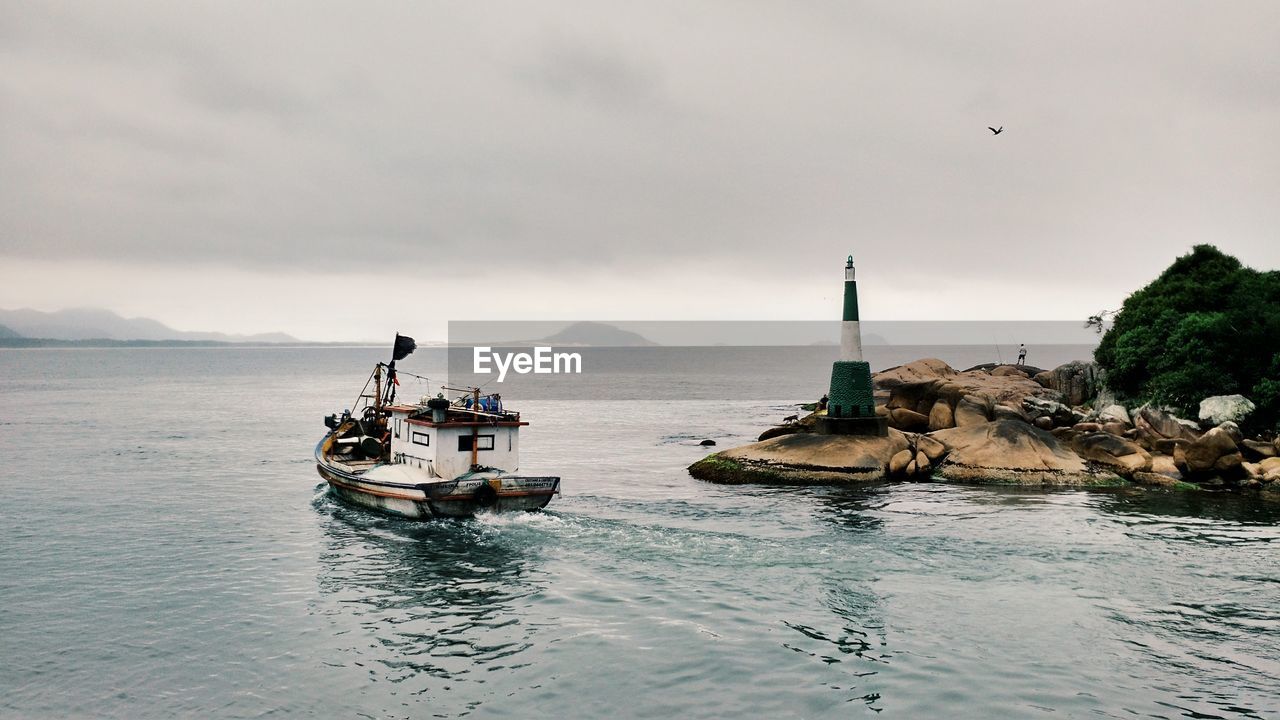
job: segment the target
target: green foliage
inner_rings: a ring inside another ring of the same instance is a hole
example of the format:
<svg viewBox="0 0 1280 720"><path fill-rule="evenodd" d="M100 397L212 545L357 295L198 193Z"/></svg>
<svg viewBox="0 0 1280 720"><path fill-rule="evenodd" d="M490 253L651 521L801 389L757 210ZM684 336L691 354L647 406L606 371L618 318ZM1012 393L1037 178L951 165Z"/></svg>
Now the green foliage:
<svg viewBox="0 0 1280 720"><path fill-rule="evenodd" d="M1098 363L1107 371L1110 388L1130 400L1151 401L1175 408L1182 414L1195 415L1200 400L1208 396L1241 393L1259 405L1253 419L1261 427L1273 429L1280 418L1280 273L1255 271L1210 245L1200 245L1178 259L1153 282L1128 297L1094 355Z"/></svg>

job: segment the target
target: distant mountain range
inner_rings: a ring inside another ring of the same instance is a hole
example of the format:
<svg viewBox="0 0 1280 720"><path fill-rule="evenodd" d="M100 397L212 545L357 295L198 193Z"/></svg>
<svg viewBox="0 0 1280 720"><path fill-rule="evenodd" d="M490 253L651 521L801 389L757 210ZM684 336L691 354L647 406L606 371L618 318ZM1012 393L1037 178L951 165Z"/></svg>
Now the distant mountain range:
<svg viewBox="0 0 1280 720"><path fill-rule="evenodd" d="M659 345L637 333L624 330L612 325L596 322L576 322L562 330L541 340L547 344L563 346L628 347L647 346Z"/></svg>
<svg viewBox="0 0 1280 720"><path fill-rule="evenodd" d="M72 341L95 340L130 341L196 341L238 343L297 343L297 339L283 333L269 333L245 335L210 332L178 331L151 318L126 318L108 310L97 308L78 308L47 312L24 308L15 310L0 310L0 339L30 338Z"/></svg>

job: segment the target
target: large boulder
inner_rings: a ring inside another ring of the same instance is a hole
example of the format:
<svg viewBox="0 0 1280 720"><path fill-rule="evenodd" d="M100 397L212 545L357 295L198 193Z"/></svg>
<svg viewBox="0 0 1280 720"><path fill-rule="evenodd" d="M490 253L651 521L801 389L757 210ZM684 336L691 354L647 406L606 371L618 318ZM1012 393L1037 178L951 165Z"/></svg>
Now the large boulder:
<svg viewBox="0 0 1280 720"><path fill-rule="evenodd" d="M1182 475L1172 457L1164 455L1153 455L1152 458L1151 472L1161 474L1177 480L1181 479Z"/></svg>
<svg viewBox="0 0 1280 720"><path fill-rule="evenodd" d="M1030 420L1023 411L1016 407L1005 404L996 404L992 409L992 420L1008 419L1023 422L1030 422Z"/></svg>
<svg viewBox="0 0 1280 720"><path fill-rule="evenodd" d="M1238 446L1245 439L1243 433L1238 425L1234 422L1230 421L1226 421L1216 426L1227 433Z"/></svg>
<svg viewBox="0 0 1280 720"><path fill-rule="evenodd" d="M1139 443L1150 449L1156 449L1160 440L1180 440L1195 441L1200 435L1197 424L1178 418L1166 410L1149 404L1137 409L1132 416Z"/></svg>
<svg viewBox="0 0 1280 720"><path fill-rule="evenodd" d="M758 438L760 441L788 434L814 432L817 421L820 416L816 411L799 418L787 418L782 425L772 427L762 432Z"/></svg>
<svg viewBox="0 0 1280 720"><path fill-rule="evenodd" d="M890 426L902 430L907 430L911 431L918 430L927 430L929 425L929 416L920 413L910 409L898 407L890 409L888 416Z"/></svg>
<svg viewBox="0 0 1280 720"><path fill-rule="evenodd" d="M1072 447L1082 458L1101 464L1126 477L1131 477L1137 472L1147 472L1152 470L1152 456L1137 444L1106 432L1094 432L1077 436L1072 443Z"/></svg>
<svg viewBox="0 0 1280 720"><path fill-rule="evenodd" d="M1110 433L1119 436L1124 436L1130 432L1130 428L1124 423L1116 421L1103 422L1101 426L1102 431Z"/></svg>
<svg viewBox="0 0 1280 720"><path fill-rule="evenodd" d="M1208 431L1200 438L1184 446L1179 446L1175 452L1175 459L1182 474L1192 477L1201 477L1216 474L1230 474L1239 469L1242 461L1234 439L1226 429L1218 427Z"/></svg>
<svg viewBox="0 0 1280 720"><path fill-rule="evenodd" d="M1071 405L1080 405L1092 400L1099 392L1099 367L1093 362L1074 361L1059 366L1054 369L1037 374L1034 379L1039 384L1062 394L1064 402Z"/></svg>
<svg viewBox="0 0 1280 720"><path fill-rule="evenodd" d="M690 467L689 471L694 477L712 482L731 484L754 483L805 485L822 485L867 482L882 480L887 476L890 462L895 455L910 447L907 436L891 428L887 437L813 434L806 433L790 434L711 454Z"/></svg>
<svg viewBox="0 0 1280 720"><path fill-rule="evenodd" d="M889 389L905 384L947 378L958 374L956 370L952 368L945 362L936 358L926 358L900 366L890 368L875 374L873 380L877 388Z"/></svg>
<svg viewBox="0 0 1280 720"><path fill-rule="evenodd" d="M1082 420L1083 416L1064 404L1047 398L1035 397L1027 397L1022 401L1021 406L1028 417L1034 422L1039 418L1045 417L1049 418L1051 423L1050 427L1057 426L1066 426L1073 425Z"/></svg>
<svg viewBox="0 0 1280 720"><path fill-rule="evenodd" d="M1274 443L1254 440L1245 439L1239 444L1242 451L1252 460L1259 461L1263 459L1277 457L1279 454Z"/></svg>
<svg viewBox="0 0 1280 720"><path fill-rule="evenodd" d="M934 403L939 402L939 392L942 382L936 379L902 383L892 387L886 408L890 410L902 408L928 415Z"/></svg>
<svg viewBox="0 0 1280 720"><path fill-rule="evenodd" d="M1175 488L1179 486L1180 482L1178 479L1159 473L1147 471L1139 471L1134 473L1131 479L1137 484L1141 485L1156 486L1170 488Z"/></svg>
<svg viewBox="0 0 1280 720"><path fill-rule="evenodd" d="M942 478L955 481L1047 485L1080 485L1113 484L1118 480L1112 473L1091 471L1079 456L1060 443L1050 434L1025 423L1012 420L1001 420L993 422L956 428L931 433L930 437L947 447L948 454L936 471Z"/></svg>
<svg viewBox="0 0 1280 720"><path fill-rule="evenodd" d="M966 395L955 405L954 416L955 427L986 424L991 418L991 408L987 397L974 395Z"/></svg>
<svg viewBox="0 0 1280 720"><path fill-rule="evenodd" d="M942 399L938 399L934 404L930 410L928 418L928 426L930 431L946 429L956 426L952 406Z"/></svg>
<svg viewBox="0 0 1280 720"><path fill-rule="evenodd" d="M1267 458L1258 463L1262 474L1262 480L1266 483L1270 483L1280 481L1280 458Z"/></svg>
<svg viewBox="0 0 1280 720"><path fill-rule="evenodd" d="M759 441L767 440L772 438L790 434L809 432L809 429L798 424L788 424L772 427L767 429L760 434L757 439Z"/></svg>
<svg viewBox="0 0 1280 720"><path fill-rule="evenodd" d="M888 468L888 472L891 477L904 479L921 478L927 477L931 469L931 462L925 453L910 447L897 453L891 458Z"/></svg>
<svg viewBox="0 0 1280 720"><path fill-rule="evenodd" d="M930 462L935 464L945 456L947 452L946 446L941 442L928 435L918 435L908 438L912 442L917 452L923 453Z"/></svg>
<svg viewBox="0 0 1280 720"><path fill-rule="evenodd" d="M1242 423L1257 407L1254 403L1240 394L1208 397L1201 401L1198 416L1202 423L1209 425L1216 426L1226 422Z"/></svg>
<svg viewBox="0 0 1280 720"><path fill-rule="evenodd" d="M1124 406L1117 404L1110 404L1098 411L1098 417L1101 422L1119 422L1128 425L1132 425L1132 420L1128 411Z"/></svg>
<svg viewBox="0 0 1280 720"><path fill-rule="evenodd" d="M1011 365L999 365L989 369L989 374L993 376L1012 376L1029 377L1028 373L1019 367Z"/></svg>
<svg viewBox="0 0 1280 720"><path fill-rule="evenodd" d="M954 412L966 397L979 398L978 402L971 402L970 410L977 406L985 408L983 415L990 420L993 408L997 403L1020 408L1026 398L1058 399L1058 393L1043 387L1030 379L1022 371L996 374L986 368L975 368L959 373L935 360L923 360L875 374L874 379L877 388L887 389L889 395L886 406L889 410L902 408L931 417L939 403L944 403ZM937 430L946 422L945 412L940 408L930 425Z"/></svg>

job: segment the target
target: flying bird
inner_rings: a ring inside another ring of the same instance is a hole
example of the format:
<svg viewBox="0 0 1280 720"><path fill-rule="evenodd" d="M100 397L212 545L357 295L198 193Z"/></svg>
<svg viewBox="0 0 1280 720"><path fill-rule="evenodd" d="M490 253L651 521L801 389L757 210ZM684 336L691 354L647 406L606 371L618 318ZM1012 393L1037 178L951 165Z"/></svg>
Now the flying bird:
<svg viewBox="0 0 1280 720"><path fill-rule="evenodd" d="M991 130L994 135L996 135L1000 134L1003 130L1003 126L997 129L989 126L988 129Z"/></svg>

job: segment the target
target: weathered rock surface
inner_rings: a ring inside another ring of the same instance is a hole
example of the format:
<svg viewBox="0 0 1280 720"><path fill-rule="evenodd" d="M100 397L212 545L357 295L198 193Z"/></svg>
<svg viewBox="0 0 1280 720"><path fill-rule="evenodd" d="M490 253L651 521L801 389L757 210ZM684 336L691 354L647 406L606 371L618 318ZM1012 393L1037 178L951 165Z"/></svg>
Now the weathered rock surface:
<svg viewBox="0 0 1280 720"><path fill-rule="evenodd" d="M1133 474L1132 480L1136 483L1142 485L1182 489L1194 489L1196 486L1184 482L1174 477L1159 473L1138 471Z"/></svg>
<svg viewBox="0 0 1280 720"><path fill-rule="evenodd" d="M1082 458L1104 465L1123 476L1131 477L1138 472L1149 472L1152 468L1152 455L1135 443L1105 432L1094 432L1077 436L1072 443L1073 448Z"/></svg>
<svg viewBox="0 0 1280 720"><path fill-rule="evenodd" d="M1110 473L1091 471L1080 457L1057 441L1053 435L1018 421L1003 420L984 424L939 431L930 435L947 448L948 456L935 470L938 475L952 481L1046 485L1093 485L1114 483L1119 479Z"/></svg>
<svg viewBox="0 0 1280 720"><path fill-rule="evenodd" d="M985 424L990 421L990 412L987 399L981 396L973 395L966 395L956 404L954 412L955 426L960 427Z"/></svg>
<svg viewBox="0 0 1280 720"><path fill-rule="evenodd" d="M1102 423L1101 428L1103 432L1107 432L1114 435L1121 436L1125 436L1131 429L1124 423L1113 421Z"/></svg>
<svg viewBox="0 0 1280 720"><path fill-rule="evenodd" d="M1262 474L1263 483L1273 483L1280 482L1280 457L1265 459L1258 463Z"/></svg>
<svg viewBox="0 0 1280 720"><path fill-rule="evenodd" d="M1132 419L1127 409L1123 406L1116 404L1110 404L1098 411L1098 417L1101 422L1119 422L1128 425L1132 425Z"/></svg>
<svg viewBox="0 0 1280 720"><path fill-rule="evenodd" d="M790 434L715 453L689 467L689 471L694 477L712 482L734 484L749 483L796 484L838 484L877 481L886 478L892 458L909 447L907 436L891 428L888 437L821 435L806 433Z"/></svg>
<svg viewBox="0 0 1280 720"><path fill-rule="evenodd" d="M1030 377L1027 372L1017 366L1009 365L999 365L989 370L989 374L993 376L1011 376Z"/></svg>
<svg viewBox="0 0 1280 720"><path fill-rule="evenodd" d="M1244 436L1239 426L1233 421L1225 421L1217 426L1217 428L1222 430L1228 434L1237 445L1244 441Z"/></svg>
<svg viewBox="0 0 1280 720"><path fill-rule="evenodd" d="M903 479L910 479L927 476L931 469L931 463L929 459L924 453L909 448L896 453L890 461L888 471L891 477Z"/></svg>
<svg viewBox="0 0 1280 720"><path fill-rule="evenodd" d="M1179 471L1173 458L1165 455L1152 455L1152 461L1151 472L1165 475L1176 480L1182 480L1182 473Z"/></svg>
<svg viewBox="0 0 1280 720"><path fill-rule="evenodd" d="M1023 422L1030 422L1026 415L1022 410L1007 404L996 404L992 409L992 420L999 420L1005 419Z"/></svg>
<svg viewBox="0 0 1280 720"><path fill-rule="evenodd" d="M911 439L915 446L917 451L924 454L931 463L936 463L946 454L947 450L946 446L941 442L929 435L918 435Z"/></svg>
<svg viewBox="0 0 1280 720"><path fill-rule="evenodd" d="M1170 438L1162 438L1153 442L1153 451L1171 456L1174 455L1178 447L1185 447L1191 443L1191 440L1180 438L1168 439Z"/></svg>
<svg viewBox="0 0 1280 720"><path fill-rule="evenodd" d="M945 378L957 375L957 371L941 360L936 358L926 358L903 365L887 369L874 375L874 384L879 388L889 389L904 384Z"/></svg>
<svg viewBox="0 0 1280 720"><path fill-rule="evenodd" d="M1200 435L1195 424L1178 418L1163 409L1149 405L1143 405L1133 413L1133 422L1137 432L1136 441L1148 449L1159 450L1159 440L1180 440L1195 441Z"/></svg>
<svg viewBox="0 0 1280 720"><path fill-rule="evenodd" d="M758 441L761 441L780 436L797 433L809 432L809 429L797 424L791 424L772 427L762 432L758 437Z"/></svg>
<svg viewBox="0 0 1280 720"><path fill-rule="evenodd" d="M920 430L927 430L929 425L929 416L906 408L898 407L889 409L889 423L891 427L901 430L907 430L911 431Z"/></svg>
<svg viewBox="0 0 1280 720"><path fill-rule="evenodd" d="M1084 418L1064 404L1047 398L1039 397L1027 397L1022 401L1021 405L1027 416L1036 419L1043 417L1049 418L1050 427L1072 425Z"/></svg>
<svg viewBox="0 0 1280 720"><path fill-rule="evenodd" d="M835 484L930 477L959 482L1052 485L1115 485L1125 481L1183 489L1206 488L1255 489L1271 493L1280 501L1280 440L1246 439L1237 423L1254 405L1241 395L1206 398L1201 415L1206 421L1222 420L1209 430L1149 404L1129 411L1109 393L1098 394L1098 371L1091 363L1070 363L1050 371L991 364L959 372L937 359L926 359L876 374L877 411L892 427L887 438L812 434L817 414L791 418L761 434L759 442L713 454L689 467L695 477L722 483ZM1062 399L1074 402L1094 401L1095 410L1063 404Z"/></svg>
<svg viewBox="0 0 1280 720"><path fill-rule="evenodd" d="M1277 451L1274 443L1245 439L1239 445L1243 453L1252 460L1259 461L1263 459L1276 457L1280 455Z"/></svg>
<svg viewBox="0 0 1280 720"><path fill-rule="evenodd" d="M945 429L955 426L953 409L950 404L943 399L938 399L934 404L929 413L928 422L928 427L930 431Z"/></svg>
<svg viewBox="0 0 1280 720"><path fill-rule="evenodd" d="M910 448L906 448L897 452L890 460L888 467L889 475L898 476L906 475L908 466L914 459L915 455Z"/></svg>
<svg viewBox="0 0 1280 720"><path fill-rule="evenodd" d="M1006 407L998 412L1002 418L1031 420L1019 410L1026 398L1044 398L1055 401L1059 394L1032 381L1023 370L1007 366L981 367L959 372L937 359L926 359L878 373L872 378L878 389L889 392L886 408L893 426L902 429L920 429L939 430L962 424L984 423L995 417L998 404ZM926 422L921 424L916 416L903 413L894 418L895 410L905 410L925 416Z"/></svg>
<svg viewBox="0 0 1280 720"><path fill-rule="evenodd" d="M1187 477L1202 476L1223 472L1230 472L1239 468L1241 460L1235 441L1225 429L1218 427L1208 431L1200 438L1184 446L1180 446L1176 449L1174 457L1180 471Z"/></svg>
<svg viewBox="0 0 1280 720"><path fill-rule="evenodd" d="M1076 361L1062 365L1052 370L1040 373L1035 376L1035 381L1045 387L1061 393L1064 402L1071 405L1080 405L1093 399L1097 394L1100 386L1099 379L1100 372L1096 363Z"/></svg>
<svg viewBox="0 0 1280 720"><path fill-rule="evenodd" d="M1228 422L1241 423L1257 408L1254 403L1240 394L1207 397L1200 402L1198 417L1204 423L1215 426Z"/></svg>

